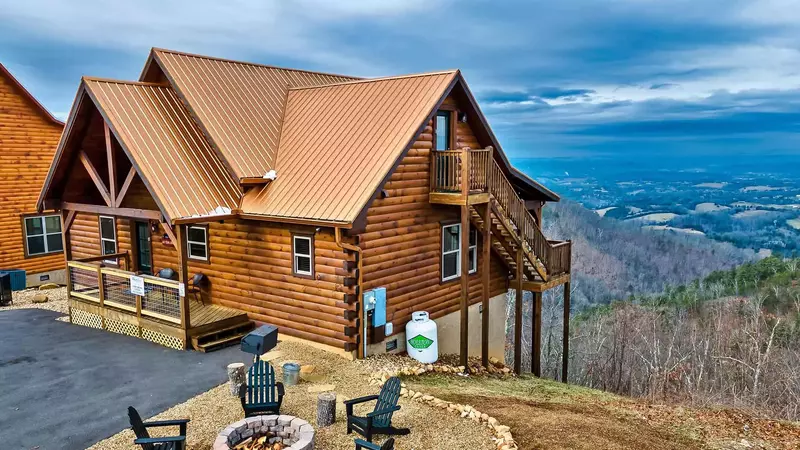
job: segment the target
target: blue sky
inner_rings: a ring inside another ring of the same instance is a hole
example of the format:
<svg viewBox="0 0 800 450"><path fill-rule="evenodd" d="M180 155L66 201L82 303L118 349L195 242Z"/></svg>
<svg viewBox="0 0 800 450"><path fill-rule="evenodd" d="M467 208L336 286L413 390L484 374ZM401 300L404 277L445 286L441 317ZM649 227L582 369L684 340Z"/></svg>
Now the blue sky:
<svg viewBox="0 0 800 450"><path fill-rule="evenodd" d="M366 76L375 76L456 68L461 68L505 148L512 157L598 157L634 158L748 157L765 154L797 154L800 147L800 0L593 0L568 0L557 2L526 2L421 0L347 0L219 1L213 0L112 2L96 0L46 1L42 0L5 1L0 11L0 59L56 116L65 117L82 74L136 80L151 46L155 46L256 62Z"/></svg>

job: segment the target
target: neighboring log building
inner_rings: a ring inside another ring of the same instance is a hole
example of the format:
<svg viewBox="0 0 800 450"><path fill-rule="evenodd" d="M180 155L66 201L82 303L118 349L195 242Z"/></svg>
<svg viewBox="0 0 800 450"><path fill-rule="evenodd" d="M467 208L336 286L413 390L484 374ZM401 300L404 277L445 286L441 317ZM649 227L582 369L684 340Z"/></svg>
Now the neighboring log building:
<svg viewBox="0 0 800 450"><path fill-rule="evenodd" d="M558 196L510 166L459 71L367 79L272 67L154 49L138 82L83 78L61 142L39 199L39 208L59 208L63 213L73 322L141 336L167 345L205 349L234 340L253 321L278 325L281 333L361 355L405 348L404 328L413 311L425 310L439 323L441 352L503 357L507 289L533 290L540 311L542 290L569 283L570 243L549 241L540 233L541 208ZM379 319L383 314L362 311L362 294L378 288L386 288L386 324ZM144 276L142 291L132 287L141 280L134 273L154 274L165 268L175 269L179 282ZM198 294L181 295L182 285L199 272L207 277Z"/></svg>
<svg viewBox="0 0 800 450"><path fill-rule="evenodd" d="M51 281L64 282L64 258L62 254L59 216L57 212L37 213L36 200L58 143L64 124L51 115L12 75L4 66L0 63L0 204L0 269L21 269L26 271L28 287Z"/></svg>

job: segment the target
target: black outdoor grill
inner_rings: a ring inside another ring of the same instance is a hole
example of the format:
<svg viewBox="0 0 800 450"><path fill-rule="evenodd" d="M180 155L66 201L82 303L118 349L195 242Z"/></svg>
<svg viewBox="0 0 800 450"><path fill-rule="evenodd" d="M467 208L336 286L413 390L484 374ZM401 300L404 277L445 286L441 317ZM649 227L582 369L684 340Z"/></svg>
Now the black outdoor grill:
<svg viewBox="0 0 800 450"><path fill-rule="evenodd" d="M11 273L0 273L0 306L6 306L12 302Z"/></svg>
<svg viewBox="0 0 800 450"><path fill-rule="evenodd" d="M257 358L274 348L277 344L278 330L276 326L270 325L262 325L262 326L251 332L242 338L241 343L241 351L252 354Z"/></svg>

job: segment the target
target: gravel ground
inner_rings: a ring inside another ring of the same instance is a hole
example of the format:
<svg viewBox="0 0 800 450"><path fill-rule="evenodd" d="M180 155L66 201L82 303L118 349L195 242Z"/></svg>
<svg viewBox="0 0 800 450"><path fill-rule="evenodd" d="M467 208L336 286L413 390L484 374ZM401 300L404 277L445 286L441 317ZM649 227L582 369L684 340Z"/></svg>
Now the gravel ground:
<svg viewBox="0 0 800 450"><path fill-rule="evenodd" d="M0 307L0 311L15 309L30 308L36 308L49 310L59 312L64 314L68 314L68 304L67 300L66 287L60 287L55 289L39 290L36 288L27 289L22 291L16 291L12 293L13 301L12 305ZM49 299L47 303L33 303L33 297L40 293L47 295Z"/></svg>
<svg viewBox="0 0 800 450"><path fill-rule="evenodd" d="M372 371L370 364L354 363L324 351L295 342L281 342L275 350L283 354L271 362L280 375L280 366L287 361L294 361L315 366L311 376L297 385L287 387L280 413L298 416L315 425L317 394L308 392L312 386L324 384L334 384L339 400L377 393L378 388L368 384L369 375ZM427 449L464 449L489 450L495 448L488 430L445 410L401 399L402 409L393 415L393 423L399 427L409 427L413 432L409 435L396 438L396 450ZM190 418L187 440L189 450L208 450L219 432L227 425L241 419L243 415L238 398L231 396L226 383L157 415L152 419ZM330 427L316 429L316 449L323 450L354 449L353 439L356 435L347 435L344 405L339 403L337 407L336 423ZM129 429L91 446L90 450L137 450L133 443L134 435ZM357 412L364 413L369 411L357 408ZM384 437L380 436L375 441L383 442Z"/></svg>

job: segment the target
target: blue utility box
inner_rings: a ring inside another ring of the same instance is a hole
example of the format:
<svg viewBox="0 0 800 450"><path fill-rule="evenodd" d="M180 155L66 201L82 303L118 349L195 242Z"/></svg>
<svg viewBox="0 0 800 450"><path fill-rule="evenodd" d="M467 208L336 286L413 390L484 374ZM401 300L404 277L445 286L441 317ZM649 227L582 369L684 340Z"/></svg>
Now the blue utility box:
<svg viewBox="0 0 800 450"><path fill-rule="evenodd" d="M0 274L3 273L9 274L10 278L11 286L11 291L18 291L26 289L26 274L25 270L15 269L0 269Z"/></svg>

